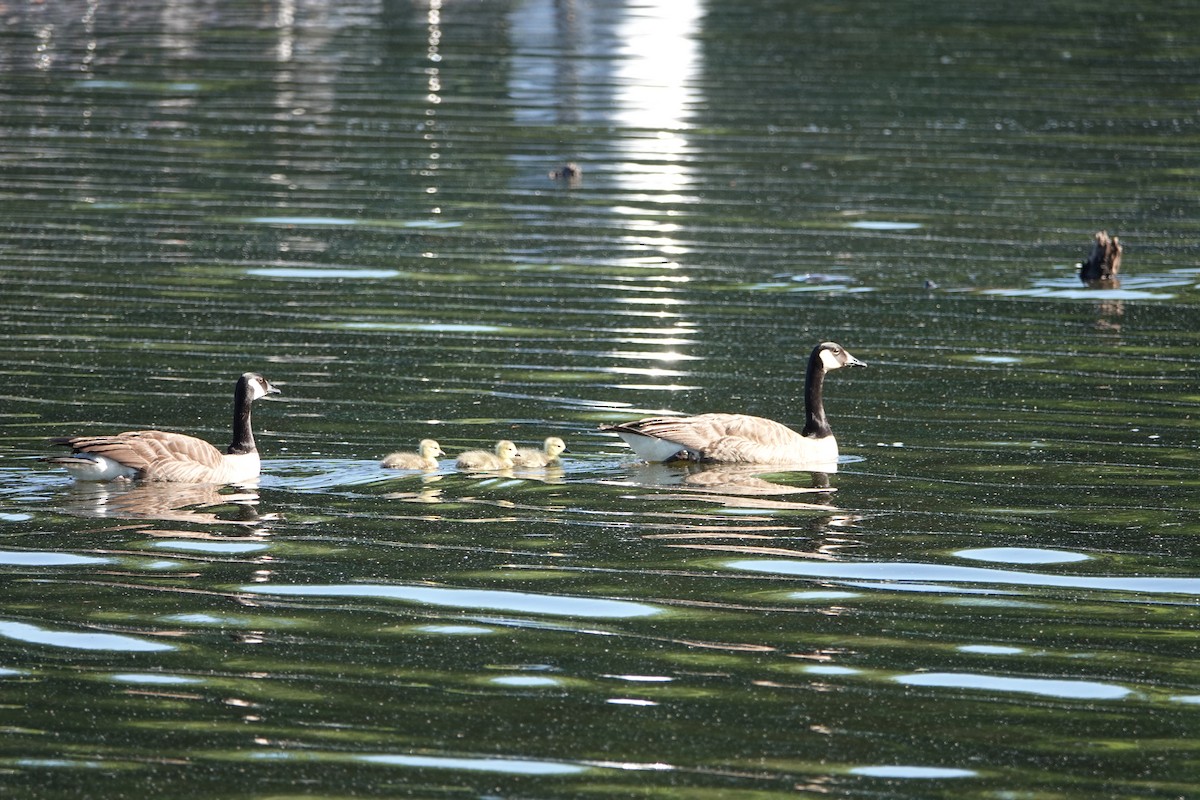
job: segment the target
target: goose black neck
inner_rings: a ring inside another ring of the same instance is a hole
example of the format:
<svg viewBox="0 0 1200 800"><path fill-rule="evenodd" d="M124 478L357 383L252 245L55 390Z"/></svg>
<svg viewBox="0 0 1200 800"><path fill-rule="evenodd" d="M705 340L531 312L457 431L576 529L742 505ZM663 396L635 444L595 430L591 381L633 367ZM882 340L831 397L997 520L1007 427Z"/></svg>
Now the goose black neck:
<svg viewBox="0 0 1200 800"><path fill-rule="evenodd" d="M823 386L826 370L821 357L821 346L819 345L812 350L807 367L805 386L806 421L802 433L805 437L824 438L832 435L832 430L826 418L823 406Z"/></svg>
<svg viewBox="0 0 1200 800"><path fill-rule="evenodd" d="M254 453L256 448L251 425L251 406L250 387L248 381L242 379L238 382L235 392L232 430L233 434L232 442L227 451L228 455Z"/></svg>

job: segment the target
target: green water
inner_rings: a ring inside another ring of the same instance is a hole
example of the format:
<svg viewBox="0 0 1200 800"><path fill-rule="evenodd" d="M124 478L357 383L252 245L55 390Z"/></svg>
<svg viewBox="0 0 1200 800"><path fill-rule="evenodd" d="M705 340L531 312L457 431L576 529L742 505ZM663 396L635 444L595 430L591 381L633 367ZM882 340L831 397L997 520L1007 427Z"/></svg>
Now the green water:
<svg viewBox="0 0 1200 800"><path fill-rule="evenodd" d="M1199 12L1185 5L912 3L813 6L780 0L654 4L454 1L445 3L19 4L5 10L0 47L0 794L18 797L716 797L1179 798L1200 794L1196 457L1198 276ZM827 492L811 493L814 476L645 467L599 425L656 412L744 411L802 425L803 359L817 341L836 340L871 366L830 375L825 401L843 456ZM231 385L244 370L262 371L284 394L254 409L265 474L254 488L76 484L41 458L50 436L159 426L226 443ZM505 437L529 445L550 434L568 441L562 469L488 476L382 471L378 458L432 436L452 455ZM1085 289L1073 272L1101 227L1126 243L1120 288ZM570 161L584 168L576 183L547 176Z"/></svg>

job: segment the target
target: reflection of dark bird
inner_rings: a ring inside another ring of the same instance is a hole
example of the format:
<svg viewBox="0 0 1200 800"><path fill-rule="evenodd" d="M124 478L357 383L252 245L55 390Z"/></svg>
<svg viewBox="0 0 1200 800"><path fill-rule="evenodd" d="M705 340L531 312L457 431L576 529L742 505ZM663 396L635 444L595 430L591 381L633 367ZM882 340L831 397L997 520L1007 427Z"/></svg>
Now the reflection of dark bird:
<svg viewBox="0 0 1200 800"><path fill-rule="evenodd" d="M816 346L811 353L808 363L805 386L806 422L801 434L780 423L764 418L739 414L713 413L687 417L661 417L602 427L617 434L642 458L650 462L680 460L706 462L793 465L835 465L838 457L837 445L823 408L822 390L826 372L846 366L866 366L836 343L826 342Z"/></svg>
<svg viewBox="0 0 1200 800"><path fill-rule="evenodd" d="M152 430L129 431L114 435L64 437L53 439L53 443L70 446L73 451L70 455L46 458L48 462L65 467L79 480L143 479L153 481L221 484L242 483L256 479L260 473L260 460L251 429L251 405L254 400L280 391L259 374L247 372L236 383L232 443L224 454L205 441L185 434Z"/></svg>
<svg viewBox="0 0 1200 800"><path fill-rule="evenodd" d="M1093 242L1087 260L1079 264L1079 277L1085 284L1106 287L1115 286L1118 281L1117 277L1120 267L1123 248L1117 236L1110 237L1105 229L1094 233Z"/></svg>
<svg viewBox="0 0 1200 800"><path fill-rule="evenodd" d="M381 466L386 468L416 470L438 469L437 457L445 455L437 441L430 439L425 439L420 441L417 452L395 452L388 455L381 462Z"/></svg>
<svg viewBox="0 0 1200 800"><path fill-rule="evenodd" d="M554 180L561 180L575 185L581 181L583 172L582 168L577 162L568 162L562 166L552 170L548 173L548 177Z"/></svg>

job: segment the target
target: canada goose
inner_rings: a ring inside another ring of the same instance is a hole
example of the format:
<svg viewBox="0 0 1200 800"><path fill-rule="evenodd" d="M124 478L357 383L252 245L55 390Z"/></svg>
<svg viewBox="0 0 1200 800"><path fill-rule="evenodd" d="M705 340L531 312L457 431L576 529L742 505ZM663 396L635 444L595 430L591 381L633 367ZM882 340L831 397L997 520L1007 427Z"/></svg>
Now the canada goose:
<svg viewBox="0 0 1200 800"><path fill-rule="evenodd" d="M260 461L251 429L251 405L254 400L280 391L259 374L248 372L240 377L235 387L232 443L224 454L205 441L185 434L152 430L129 431L114 435L62 437L51 439L52 443L72 447L71 455L51 457L45 460L64 467L78 480L142 479L152 481L222 484L240 483L256 479L260 473Z"/></svg>
<svg viewBox="0 0 1200 800"><path fill-rule="evenodd" d="M472 450L466 451L459 455L456 461L456 466L460 469L486 471L508 469L514 466L514 461L519 455L518 450L513 442L506 440L499 440L495 446L494 453L481 450Z"/></svg>
<svg viewBox="0 0 1200 800"><path fill-rule="evenodd" d="M420 440L417 453L407 452L394 452L385 457L381 462L381 467L397 469L436 469L438 465L437 457L445 455L438 443L431 439Z"/></svg>
<svg viewBox="0 0 1200 800"><path fill-rule="evenodd" d="M822 394L825 372L847 366L867 366L836 343L824 342L814 347L808 362L805 386L806 423L800 434L782 424L765 418L739 414L711 413L688 417L660 417L601 427L617 433L643 460L654 462L677 460L728 463L835 465L838 455L837 444L824 412Z"/></svg>
<svg viewBox="0 0 1200 800"><path fill-rule="evenodd" d="M539 468L558 463L560 455L567 449L564 441L558 437L547 437L542 449L520 448L517 460L520 467Z"/></svg>

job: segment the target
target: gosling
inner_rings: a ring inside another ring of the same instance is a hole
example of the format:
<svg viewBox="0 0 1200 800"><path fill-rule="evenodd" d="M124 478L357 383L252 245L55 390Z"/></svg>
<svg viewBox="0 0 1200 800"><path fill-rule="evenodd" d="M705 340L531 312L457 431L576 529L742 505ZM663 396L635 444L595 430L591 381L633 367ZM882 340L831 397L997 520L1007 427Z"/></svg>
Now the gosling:
<svg viewBox="0 0 1200 800"><path fill-rule="evenodd" d="M456 467L462 470L481 471L492 471L512 468L519 455L518 449L513 442L506 440L499 440L495 446L494 452L489 452L482 450L471 450L461 453L456 460Z"/></svg>
<svg viewBox="0 0 1200 800"><path fill-rule="evenodd" d="M558 437L547 437L542 449L523 448L519 449L518 463L519 467L540 468L559 463L559 456L567 449L564 440Z"/></svg>
<svg viewBox="0 0 1200 800"><path fill-rule="evenodd" d="M438 468L437 456L446 456L437 441L430 439L425 439L420 441L417 452L394 452L386 456L381 462L381 466L385 468L411 470L432 470Z"/></svg>

